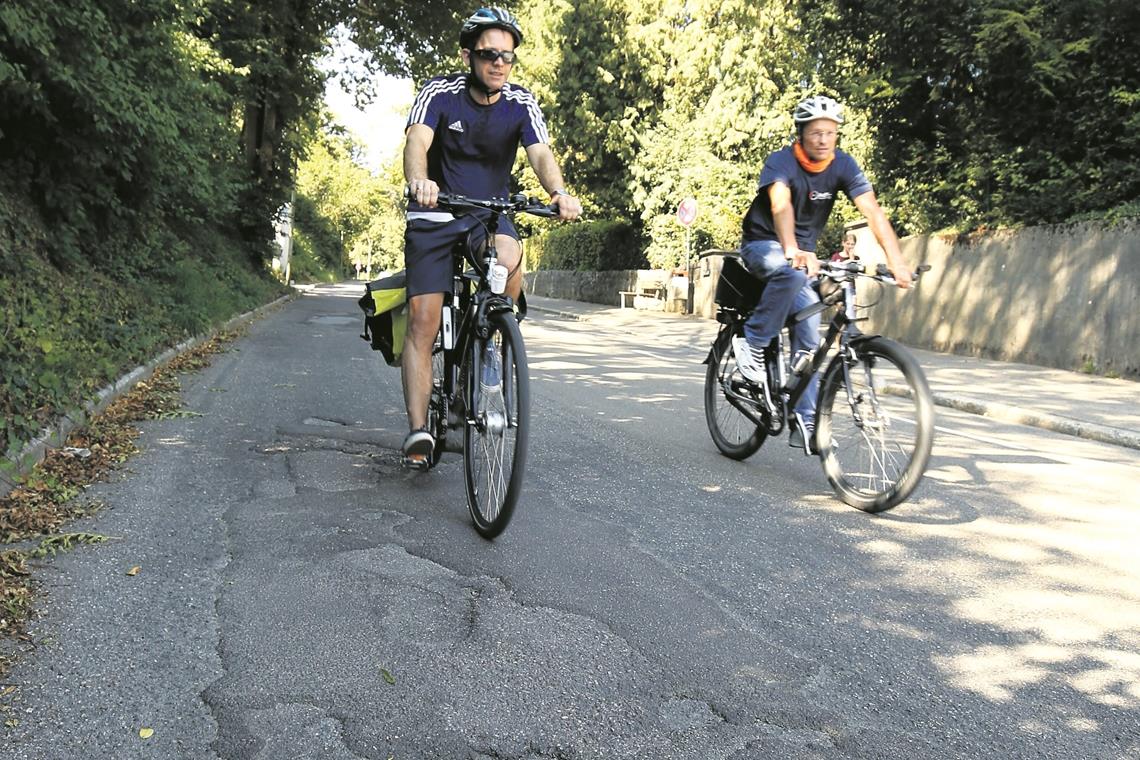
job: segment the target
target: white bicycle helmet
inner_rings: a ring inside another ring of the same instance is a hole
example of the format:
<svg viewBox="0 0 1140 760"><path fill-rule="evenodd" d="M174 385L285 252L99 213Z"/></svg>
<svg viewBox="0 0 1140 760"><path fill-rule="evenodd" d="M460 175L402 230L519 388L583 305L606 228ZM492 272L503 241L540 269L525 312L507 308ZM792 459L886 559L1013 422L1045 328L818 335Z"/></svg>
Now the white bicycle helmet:
<svg viewBox="0 0 1140 760"><path fill-rule="evenodd" d="M523 35L517 18L509 11L503 8L494 6L480 8L463 24L459 36L460 48L469 49L483 32L490 28L498 28L509 32L514 38L516 47L522 44Z"/></svg>
<svg viewBox="0 0 1140 760"><path fill-rule="evenodd" d="M799 103L796 107L793 114L794 122L798 125L802 125L817 119L825 118L840 124L844 121L842 105L830 97L817 95L809 97Z"/></svg>

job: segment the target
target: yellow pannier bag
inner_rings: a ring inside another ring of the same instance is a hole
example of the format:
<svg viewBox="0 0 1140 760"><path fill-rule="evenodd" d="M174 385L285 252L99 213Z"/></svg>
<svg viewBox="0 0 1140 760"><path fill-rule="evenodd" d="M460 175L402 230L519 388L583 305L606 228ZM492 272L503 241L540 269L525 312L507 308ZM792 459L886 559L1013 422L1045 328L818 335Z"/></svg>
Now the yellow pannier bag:
<svg viewBox="0 0 1140 760"><path fill-rule="evenodd" d="M357 301L364 313L364 331L360 337L370 342L371 348L382 352L388 366L399 366L405 341L407 321L406 292L406 273L402 272L366 283L366 294Z"/></svg>

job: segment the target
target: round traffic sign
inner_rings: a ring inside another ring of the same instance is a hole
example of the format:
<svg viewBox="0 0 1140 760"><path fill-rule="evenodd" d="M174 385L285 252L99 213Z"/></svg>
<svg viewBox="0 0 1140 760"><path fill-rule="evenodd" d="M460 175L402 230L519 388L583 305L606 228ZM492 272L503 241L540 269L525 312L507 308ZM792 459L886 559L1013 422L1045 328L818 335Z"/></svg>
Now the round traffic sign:
<svg viewBox="0 0 1140 760"><path fill-rule="evenodd" d="M687 226L691 225L695 220L697 212L697 200L694 198L686 198L679 203L676 213L678 220L682 225Z"/></svg>

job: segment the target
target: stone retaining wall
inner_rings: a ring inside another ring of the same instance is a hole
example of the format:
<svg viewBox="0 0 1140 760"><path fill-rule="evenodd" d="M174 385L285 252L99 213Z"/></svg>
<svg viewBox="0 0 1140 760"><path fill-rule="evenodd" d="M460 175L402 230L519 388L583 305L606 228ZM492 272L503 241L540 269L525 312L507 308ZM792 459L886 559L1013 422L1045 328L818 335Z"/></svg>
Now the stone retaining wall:
<svg viewBox="0 0 1140 760"><path fill-rule="evenodd" d="M861 302L879 301L867 311L866 331L881 332L914 347L1069 369L1090 369L1140 379L1140 222L1132 221L1112 226L1099 223L1048 226L959 238L916 236L902 240L904 254L911 263L926 263L932 266L917 289L905 293L893 288L862 287ZM527 275L527 291L538 295L618 306L618 291L635 289L637 282L651 276L676 285L665 271L569 272L541 270ZM709 318L715 315L713 296L721 258L711 257L696 265L693 272L693 313ZM868 262L883 259L868 228L856 228L859 255Z"/></svg>

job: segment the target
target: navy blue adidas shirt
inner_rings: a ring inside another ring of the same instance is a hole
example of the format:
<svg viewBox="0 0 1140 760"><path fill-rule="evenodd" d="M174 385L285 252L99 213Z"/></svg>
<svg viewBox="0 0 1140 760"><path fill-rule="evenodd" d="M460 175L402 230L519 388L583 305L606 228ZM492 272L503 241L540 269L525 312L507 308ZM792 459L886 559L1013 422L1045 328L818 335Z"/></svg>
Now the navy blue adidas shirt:
<svg viewBox="0 0 1140 760"><path fill-rule="evenodd" d="M473 101L467 90L468 75L460 73L430 79L419 92L412 106L406 128L423 123L435 132L428 154L428 177L439 185L442 191L480 198L506 197L509 193L509 182L518 147L549 142L548 131L536 98L526 89L510 83L505 84L497 101L487 106ZM425 209L411 202L409 212Z"/></svg>
<svg viewBox="0 0 1140 760"><path fill-rule="evenodd" d="M784 182L791 190L797 244L801 250L815 252L818 236L827 222L838 192L843 191L851 200L872 190L872 186L850 154L837 149L834 160L824 171L812 174L803 169L795 158L792 147L787 147L770 154L761 172L758 193L743 221L743 242L758 240L778 240L774 225L768 189L776 181Z"/></svg>

